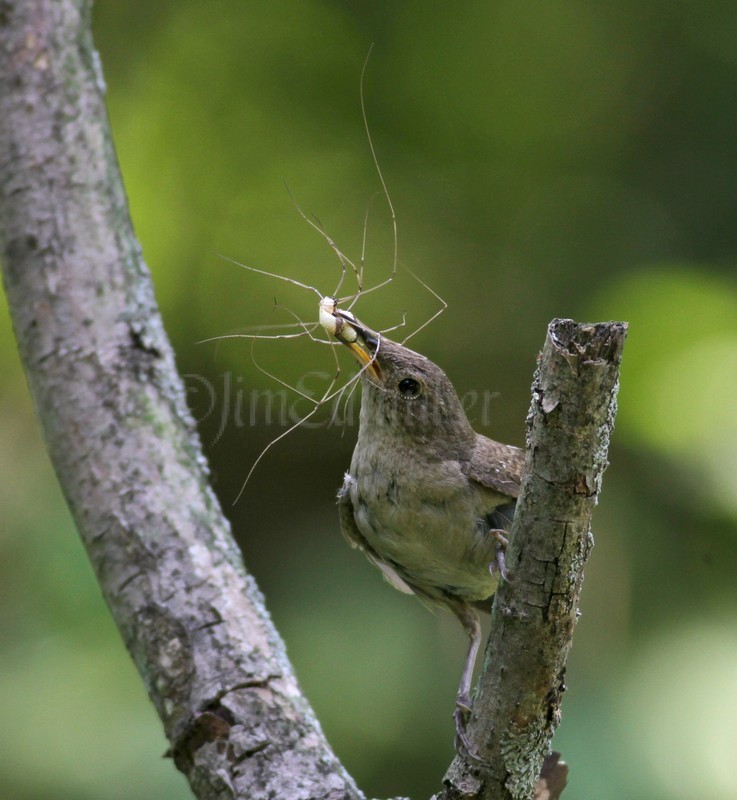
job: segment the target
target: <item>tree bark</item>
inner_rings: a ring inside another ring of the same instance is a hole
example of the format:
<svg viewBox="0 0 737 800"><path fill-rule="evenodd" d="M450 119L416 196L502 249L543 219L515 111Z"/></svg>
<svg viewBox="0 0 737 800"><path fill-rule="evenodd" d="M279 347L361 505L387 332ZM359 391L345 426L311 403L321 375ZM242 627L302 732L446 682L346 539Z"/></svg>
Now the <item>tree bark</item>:
<svg viewBox="0 0 737 800"><path fill-rule="evenodd" d="M90 3L83 0L0 0L0 234L4 279L20 353L54 467L109 606L164 725L176 766L185 773L197 797L302 800L358 800L363 796L333 754L299 686L253 579L247 573L207 477L207 468L155 301L151 281L132 229L104 108L104 83L90 33ZM481 753L494 767L456 759L440 797L522 797L532 784L557 719L565 659L575 618L581 572L590 543L587 523L598 493L614 411L616 373L624 330L622 326L580 328L567 321L551 329L533 394L528 468L508 559L516 581L502 588L495 604L493 632L469 730ZM509 794L480 794L491 786L500 787Z"/></svg>
<svg viewBox="0 0 737 800"><path fill-rule="evenodd" d="M502 584L493 602L490 639L469 725L469 735L483 764L457 757L446 775L446 790L436 796L438 800L525 800L530 797L560 718L566 661L577 619L584 565L593 544L589 523L600 492L615 415L620 361L627 329L625 323L577 324L568 319L551 322L532 386L532 401L527 420L526 464L506 561L513 580ZM549 785L564 779L561 767L550 763ZM539 786L535 796L548 797Z"/></svg>
<svg viewBox="0 0 737 800"><path fill-rule="evenodd" d="M263 798L353 800L363 797L332 752L299 686L253 579L245 573L239 552L208 480L205 461L155 302L151 281L132 229L104 106L104 84L90 34L90 3L79 0L5 0L0 5L0 217L5 284L18 345L54 467L110 609L161 718L177 764L199 798Z"/></svg>

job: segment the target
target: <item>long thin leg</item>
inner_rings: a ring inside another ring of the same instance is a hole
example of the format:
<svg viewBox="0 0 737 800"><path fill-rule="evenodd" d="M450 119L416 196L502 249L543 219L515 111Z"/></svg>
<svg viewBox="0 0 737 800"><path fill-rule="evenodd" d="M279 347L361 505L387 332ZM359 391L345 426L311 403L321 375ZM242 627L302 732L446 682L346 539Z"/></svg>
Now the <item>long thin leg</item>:
<svg viewBox="0 0 737 800"><path fill-rule="evenodd" d="M455 744L457 752L468 754L474 758L478 758L467 736L466 727L471 711L471 701L470 694L474 668L481 642L481 628L478 616L474 608L466 603L458 602L449 606L463 627L469 638L469 646L464 665L459 686L454 714L456 734Z"/></svg>

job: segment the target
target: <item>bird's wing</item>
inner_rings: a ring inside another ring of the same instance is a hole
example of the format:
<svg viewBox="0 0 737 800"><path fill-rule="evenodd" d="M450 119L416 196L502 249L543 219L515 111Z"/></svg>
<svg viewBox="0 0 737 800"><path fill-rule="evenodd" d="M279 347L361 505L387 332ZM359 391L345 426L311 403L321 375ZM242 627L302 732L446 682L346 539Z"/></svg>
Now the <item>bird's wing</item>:
<svg viewBox="0 0 737 800"><path fill-rule="evenodd" d="M516 498L519 494L522 471L524 463L524 451L516 447L499 443L477 433L470 459L462 465L462 470L469 479L509 497Z"/></svg>
<svg viewBox="0 0 737 800"><path fill-rule="evenodd" d="M387 581L396 589L407 594L415 594L413 590L399 574L395 568L380 558L361 533L356 524L350 492L354 479L350 474L346 473L343 485L337 494L340 525L343 535L352 547L361 549L371 562L380 569Z"/></svg>
<svg viewBox="0 0 737 800"><path fill-rule="evenodd" d="M337 500L341 530L344 537L353 548L358 548L364 551L367 547L367 543L358 529L355 521L353 507L350 495L351 486L354 478L347 472L343 484L337 495Z"/></svg>

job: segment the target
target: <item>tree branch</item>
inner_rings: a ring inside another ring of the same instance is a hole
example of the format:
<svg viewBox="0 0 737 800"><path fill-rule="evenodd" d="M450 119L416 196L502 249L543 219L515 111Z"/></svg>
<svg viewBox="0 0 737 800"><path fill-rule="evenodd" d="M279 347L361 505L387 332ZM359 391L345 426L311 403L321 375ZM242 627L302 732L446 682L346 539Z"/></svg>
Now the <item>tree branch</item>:
<svg viewBox="0 0 737 800"><path fill-rule="evenodd" d="M176 762L199 798L318 798L351 800L363 797L332 752L299 686L253 579L244 572L239 551L208 482L205 462L154 298L150 278L131 227L104 107L102 78L89 30L90 3L79 0L6 0L0 4L0 220L4 279L18 344L53 464L110 609L162 720Z"/></svg>
<svg viewBox="0 0 737 800"><path fill-rule="evenodd" d="M620 361L627 329L626 323L577 324L568 319L551 322L532 387L532 404L528 414L525 471L506 560L514 578L501 586L493 604L490 636L468 733L486 766L465 758L456 758L446 775L446 789L437 800L525 800L530 797L560 718L566 660L572 642L585 563L593 543L590 528L591 515L598 499L615 415ZM560 770L555 770L549 781L561 780Z"/></svg>

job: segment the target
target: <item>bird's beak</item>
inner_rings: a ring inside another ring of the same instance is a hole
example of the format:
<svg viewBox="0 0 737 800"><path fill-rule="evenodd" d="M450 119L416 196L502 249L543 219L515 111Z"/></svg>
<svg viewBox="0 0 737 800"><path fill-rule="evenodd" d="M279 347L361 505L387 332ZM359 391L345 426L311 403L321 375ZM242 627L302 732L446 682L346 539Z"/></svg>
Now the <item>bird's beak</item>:
<svg viewBox="0 0 737 800"><path fill-rule="evenodd" d="M378 385L383 385L383 380L381 370L376 357L376 353L379 337L375 334L367 329L356 328L358 335L355 341L351 342L341 340L350 350L359 363L366 371L371 379Z"/></svg>
<svg viewBox="0 0 737 800"><path fill-rule="evenodd" d="M379 386L383 386L383 381L380 367L377 361L377 356L380 343L380 335L376 333L360 322L350 311L338 309L338 301L331 297L326 297L321 300L319 322L329 334L348 347L361 366L372 381Z"/></svg>

